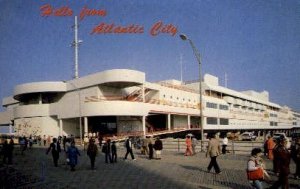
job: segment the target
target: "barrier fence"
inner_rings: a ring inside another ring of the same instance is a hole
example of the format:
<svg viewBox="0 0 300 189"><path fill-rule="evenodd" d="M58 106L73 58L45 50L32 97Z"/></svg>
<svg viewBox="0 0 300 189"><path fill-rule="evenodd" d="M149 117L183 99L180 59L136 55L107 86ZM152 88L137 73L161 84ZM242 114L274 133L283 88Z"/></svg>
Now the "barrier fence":
<svg viewBox="0 0 300 189"><path fill-rule="evenodd" d="M236 154L250 154L252 149L255 148L261 148L263 151L263 141L229 141L226 149L227 153ZM164 150L169 151L173 151L184 152L186 149L185 139L176 139L169 138L165 139L162 139L163 141ZM202 140L197 140L196 151L197 152L206 152L207 150L209 140L200 141ZM220 145L222 149L222 144L220 141Z"/></svg>

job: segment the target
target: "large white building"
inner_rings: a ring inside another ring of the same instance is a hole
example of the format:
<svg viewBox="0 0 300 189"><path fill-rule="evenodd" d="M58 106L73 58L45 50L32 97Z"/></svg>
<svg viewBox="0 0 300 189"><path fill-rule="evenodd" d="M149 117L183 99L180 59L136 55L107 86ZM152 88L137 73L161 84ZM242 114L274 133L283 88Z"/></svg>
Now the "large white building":
<svg viewBox="0 0 300 189"><path fill-rule="evenodd" d="M139 71L123 69L116 69L101 72L68 81L35 82L18 85L14 88L13 95L3 99L2 104L7 110L0 113L0 125L10 125L10 131L20 135L50 135L54 136L71 134L78 136L91 132L107 133L117 135L136 134L145 135L149 132L162 131L171 132L181 130L199 129L200 112L199 99L199 82L182 83L176 80L170 80L153 83L145 81L145 73ZM300 130L300 114L287 107L270 102L268 92L243 91L239 92L218 85L218 78L210 75L205 75L202 84L202 99L203 127L205 132L218 131L259 130L263 131L278 130Z"/></svg>

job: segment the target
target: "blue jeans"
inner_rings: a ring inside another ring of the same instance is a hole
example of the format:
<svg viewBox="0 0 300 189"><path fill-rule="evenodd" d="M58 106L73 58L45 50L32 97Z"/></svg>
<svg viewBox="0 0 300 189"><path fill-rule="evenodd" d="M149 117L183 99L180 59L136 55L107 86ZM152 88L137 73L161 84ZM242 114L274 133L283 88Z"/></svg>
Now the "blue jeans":
<svg viewBox="0 0 300 189"><path fill-rule="evenodd" d="M252 184L256 189L263 189L262 181L258 180L254 180Z"/></svg>

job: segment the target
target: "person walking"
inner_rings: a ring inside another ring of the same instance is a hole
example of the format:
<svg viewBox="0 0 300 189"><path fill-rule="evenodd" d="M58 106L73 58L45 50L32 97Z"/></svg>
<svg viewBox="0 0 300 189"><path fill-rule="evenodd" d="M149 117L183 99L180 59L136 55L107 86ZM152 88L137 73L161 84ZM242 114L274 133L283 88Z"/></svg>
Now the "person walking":
<svg viewBox="0 0 300 189"><path fill-rule="evenodd" d="M268 137L267 145L268 151L268 159L273 160L274 156L273 158L273 150L275 146L275 143L272 137L271 136L270 134Z"/></svg>
<svg viewBox="0 0 300 189"><path fill-rule="evenodd" d="M154 144L153 148L155 149L156 159L160 160L161 158L161 153L163 148L163 144L161 140L160 141L159 137L157 137Z"/></svg>
<svg viewBox="0 0 300 189"><path fill-rule="evenodd" d="M222 154L226 154L227 150L226 150L228 143L228 139L226 135L225 135L222 141Z"/></svg>
<svg viewBox="0 0 300 189"><path fill-rule="evenodd" d="M102 152L106 153L105 154L105 163L108 163L108 160L111 164L112 163L111 150L111 143L110 145L111 140L109 139L108 138L104 144L103 143Z"/></svg>
<svg viewBox="0 0 300 189"><path fill-rule="evenodd" d="M263 174L264 166L261 162L262 150L259 148L254 148L251 152L251 156L248 161L247 168L248 179L253 187L257 189L263 189ZM250 174L258 173L256 172L260 172L261 176L261 178L251 178Z"/></svg>
<svg viewBox="0 0 300 189"><path fill-rule="evenodd" d="M95 159L97 155L98 151L97 144L96 146L95 141L94 139L90 139L87 149L87 155L89 156L91 164L91 169L94 170L95 168Z"/></svg>
<svg viewBox="0 0 300 189"><path fill-rule="evenodd" d="M148 147L148 138L147 137L149 136L146 136L146 137L142 139L142 143L141 152L143 155L148 155L149 154Z"/></svg>
<svg viewBox="0 0 300 189"><path fill-rule="evenodd" d="M186 144L186 150L184 155L187 156L192 156L193 155L192 148L192 143L191 136L187 135L186 138L186 142L185 140Z"/></svg>
<svg viewBox="0 0 300 189"><path fill-rule="evenodd" d="M113 141L111 147L112 157L112 161L113 163L117 163L117 148L116 143L117 142Z"/></svg>
<svg viewBox="0 0 300 189"><path fill-rule="evenodd" d="M149 154L149 158L150 160L153 159L153 141L151 136L150 135L148 142Z"/></svg>
<svg viewBox="0 0 300 189"><path fill-rule="evenodd" d="M133 147L132 140L133 139L129 138L125 141L126 153L124 159L126 160L129 153L130 153L132 160L136 160L133 154Z"/></svg>
<svg viewBox="0 0 300 189"><path fill-rule="evenodd" d="M288 176L290 172L290 167L289 169L291 155L290 154L289 150L287 148L287 143L288 143L286 138L282 136L280 136L279 140L278 138L278 143L276 147L275 147L273 151L274 155L273 163L274 165L274 173L278 176L278 180L270 187L273 189L281 187L284 189L289 189Z"/></svg>
<svg viewBox="0 0 300 189"><path fill-rule="evenodd" d="M294 175L295 179L300 179L300 138L296 138L295 141L295 142L291 147L291 152L292 158L296 165L296 170Z"/></svg>
<svg viewBox="0 0 300 189"><path fill-rule="evenodd" d="M56 138L53 138L53 141L50 145L46 153L48 156L48 154L50 151L51 150L54 164L55 167L59 166L58 165L59 154L61 151L60 144L58 143Z"/></svg>
<svg viewBox="0 0 300 189"><path fill-rule="evenodd" d="M8 145L8 164L11 165L13 161L12 162L13 158L13 154L14 146L14 141L11 137L9 144Z"/></svg>
<svg viewBox="0 0 300 189"><path fill-rule="evenodd" d="M46 146L47 140L47 138L45 134L43 137L43 142L44 146Z"/></svg>
<svg viewBox="0 0 300 189"><path fill-rule="evenodd" d="M12 160L14 145L13 139L10 139L10 140L9 144L8 142L5 138L5 140L2 147L3 160L3 164L7 164L6 163L10 165L12 164Z"/></svg>
<svg viewBox="0 0 300 189"><path fill-rule="evenodd" d="M67 152L67 156L69 160L69 164L71 168L71 171L75 171L75 166L77 165L78 161L78 156L80 156L79 150L78 149L75 145L75 142L73 141L72 140L71 145L72 146L68 147Z"/></svg>
<svg viewBox="0 0 300 189"><path fill-rule="evenodd" d="M89 139L88 135L86 134L84 137L84 152L87 148L91 138Z"/></svg>
<svg viewBox="0 0 300 189"><path fill-rule="evenodd" d="M218 139L216 139L216 135L214 134L210 140L208 144L208 149L206 155L206 157L210 156L211 159L209 164L207 168L207 170L209 173L213 166L215 171L216 174L220 174L221 172L221 171L217 162L217 156L221 155L220 154L221 149L220 148L220 144Z"/></svg>

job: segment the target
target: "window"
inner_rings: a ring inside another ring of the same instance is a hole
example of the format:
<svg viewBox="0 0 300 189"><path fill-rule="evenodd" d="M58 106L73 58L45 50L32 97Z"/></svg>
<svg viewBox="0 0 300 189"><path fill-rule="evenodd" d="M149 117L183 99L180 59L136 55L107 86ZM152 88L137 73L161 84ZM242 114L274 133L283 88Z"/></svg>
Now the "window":
<svg viewBox="0 0 300 189"><path fill-rule="evenodd" d="M217 118L213 117L207 117L207 124L212 125L217 125Z"/></svg>
<svg viewBox="0 0 300 189"><path fill-rule="evenodd" d="M216 103L212 103L208 102L206 103L206 107L210 108L217 109L217 107L218 107Z"/></svg>
<svg viewBox="0 0 300 189"><path fill-rule="evenodd" d="M232 106L235 108L239 108L239 105L235 104Z"/></svg>
<svg viewBox="0 0 300 189"><path fill-rule="evenodd" d="M229 125L229 120L224 118L220 118L220 125Z"/></svg>
<svg viewBox="0 0 300 189"><path fill-rule="evenodd" d="M278 126L278 123L276 122L271 121L270 124L270 126Z"/></svg>
<svg viewBox="0 0 300 189"><path fill-rule="evenodd" d="M224 105L220 104L219 107L219 109L224 110L228 110L230 108L226 105Z"/></svg>
<svg viewBox="0 0 300 189"><path fill-rule="evenodd" d="M277 114L270 113L270 117L278 117Z"/></svg>

